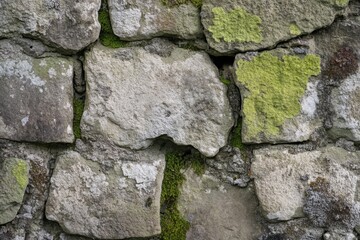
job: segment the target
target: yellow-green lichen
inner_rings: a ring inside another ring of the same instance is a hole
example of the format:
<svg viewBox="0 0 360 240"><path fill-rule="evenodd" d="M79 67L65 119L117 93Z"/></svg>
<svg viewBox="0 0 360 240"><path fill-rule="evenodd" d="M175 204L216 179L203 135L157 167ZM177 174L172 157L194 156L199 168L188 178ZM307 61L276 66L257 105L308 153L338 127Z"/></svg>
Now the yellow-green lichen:
<svg viewBox="0 0 360 240"><path fill-rule="evenodd" d="M172 7L175 6L182 4L192 3L194 6L200 8L202 5L202 0L161 0L161 1L164 5Z"/></svg>
<svg viewBox="0 0 360 240"><path fill-rule="evenodd" d="M349 1L350 0L335 0L335 5L339 7L344 7L348 5Z"/></svg>
<svg viewBox="0 0 360 240"><path fill-rule="evenodd" d="M12 175L15 177L16 181L21 189L25 189L28 184L28 167L26 162L22 160L18 160L16 164L13 166L12 171Z"/></svg>
<svg viewBox="0 0 360 240"><path fill-rule="evenodd" d="M78 99L74 97L73 104L73 115L74 113L73 122L73 130L75 138L76 139L80 139L81 137L81 131L80 124L82 116L84 109L84 101L80 99Z"/></svg>
<svg viewBox="0 0 360 240"><path fill-rule="evenodd" d="M112 48L117 48L124 47L126 46L126 42L120 40L113 32L112 28L108 9L107 0L102 0L102 6L100 10L99 9L98 17L101 27L100 37L99 37L101 44L107 47Z"/></svg>
<svg viewBox="0 0 360 240"><path fill-rule="evenodd" d="M300 35L302 32L298 26L296 24L292 23L291 25L290 23L289 30L292 35Z"/></svg>
<svg viewBox="0 0 360 240"><path fill-rule="evenodd" d="M226 12L222 7L216 7L212 9L213 15L214 13L213 24L208 29L212 34L213 39L217 42L221 42L221 39L226 42L249 42L260 43L262 40L262 35L260 27L261 21L260 17L249 13L242 8L238 7L228 12Z"/></svg>
<svg viewBox="0 0 360 240"><path fill-rule="evenodd" d="M314 76L320 74L320 57L311 54L304 57L285 55L281 59L267 52L265 52L255 57L251 61L241 60L237 61L237 68L236 72L238 81L249 91L249 95L244 99L243 108L244 125L246 126L246 136L250 138L255 138L260 132L268 136L275 136L279 134L279 127L284 123L286 119L290 119L298 115L301 109L300 99L304 95L310 76Z"/></svg>

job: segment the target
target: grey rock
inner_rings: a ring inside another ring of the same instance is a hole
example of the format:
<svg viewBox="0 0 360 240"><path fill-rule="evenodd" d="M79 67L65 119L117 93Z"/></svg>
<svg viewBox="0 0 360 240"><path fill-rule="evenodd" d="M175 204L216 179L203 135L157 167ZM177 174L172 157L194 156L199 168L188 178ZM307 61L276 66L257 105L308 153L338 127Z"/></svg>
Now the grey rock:
<svg viewBox="0 0 360 240"><path fill-rule="evenodd" d="M3 0L0 4L0 21L2 26L7 26L0 29L0 37L11 37L15 35L25 35L40 39L50 45L69 52L73 52L81 50L94 41L99 37L100 29L100 25L98 21L98 11L102 0L93 0L79 1L75 2L70 0L38 0L34 1L8 0Z"/></svg>
<svg viewBox="0 0 360 240"><path fill-rule="evenodd" d="M355 204L355 197L357 182L357 176L353 173L342 166L342 163L355 157L360 160L360 152L354 153L335 147L328 147L317 150L305 152L291 153L290 148L276 147L271 147L254 151L254 161L251 169L255 180L256 192L265 215L269 220L286 220L304 216L303 208L305 201L305 192L320 181L327 181L329 186L328 190L333 198L338 198L352 205ZM319 206L315 207L313 203L314 208L308 207L308 215L314 212L314 216L318 216L315 212ZM329 212L324 215L329 215L336 214L336 210L335 213Z"/></svg>
<svg viewBox="0 0 360 240"><path fill-rule="evenodd" d="M351 232L328 232L324 234L323 237L324 240L357 240L358 238Z"/></svg>
<svg viewBox="0 0 360 240"><path fill-rule="evenodd" d="M85 159L79 153L72 151L65 153L58 158L51 182L50 194L46 206L46 217L50 220L57 221L67 233L82 235L93 238L112 239L120 239L134 237L145 237L160 234L160 196L165 160L164 154L155 149L151 149L141 152L133 152L132 156L124 155L114 162L114 168L107 168L100 163ZM120 156L122 151L118 149Z"/></svg>
<svg viewBox="0 0 360 240"><path fill-rule="evenodd" d="M343 137L353 141L360 142L360 104L359 106L360 98L360 70L356 74L352 75L344 80L339 87L334 89L331 94L331 104L334 113L331 118L333 125L329 132L333 137Z"/></svg>
<svg viewBox="0 0 360 240"><path fill-rule="evenodd" d="M237 79L235 81L240 90L242 101L242 141L245 143L260 143L269 142L273 143L286 142L300 142L308 140L315 131L320 127L322 123L318 113L318 107L319 99L317 87L319 80L315 78L320 72L320 57L315 54L300 55L296 54L290 49L276 49L278 50L265 51L260 53L252 52L237 55L234 64Z"/></svg>
<svg viewBox="0 0 360 240"><path fill-rule="evenodd" d="M166 6L159 0L109 0L108 3L112 26L115 35L119 36L122 40L134 40L149 39L160 36L173 36L186 39L193 39L202 35L202 26L201 26L199 10L191 4L182 4L178 6L170 7Z"/></svg>
<svg viewBox="0 0 360 240"><path fill-rule="evenodd" d="M201 12L201 20L205 30L205 35L210 46L219 52L224 53L228 53L242 51L256 50L271 47L282 41L285 41L300 35L310 33L317 29L330 25L341 11L348 4L347 0L343 1L327 0L322 1L314 0L305 1L300 3L296 0L282 0L272 1L262 0L258 1L244 0L227 0L223 1L213 0L204 0Z"/></svg>
<svg viewBox="0 0 360 240"><path fill-rule="evenodd" d="M6 159L0 160L0 217L0 225L12 221L16 216L21 206L26 188L28 184L29 180L29 167L26 161L20 159L12 158L8 158Z"/></svg>
<svg viewBox="0 0 360 240"><path fill-rule="evenodd" d="M241 240L254 239L261 233L262 228L256 217L257 201L253 187L249 187L245 189L241 189L222 182L216 177L206 174L202 176L197 176L190 168L183 173L186 179L181 188L181 192L178 203L178 207L180 212L190 224L191 226L187 233L187 240L205 239L209 240L228 239Z"/></svg>
<svg viewBox="0 0 360 240"><path fill-rule="evenodd" d="M156 137L167 136L179 145L191 145L207 156L214 156L226 143L228 134L233 124L230 107L226 94L226 87L220 82L217 70L206 53L174 48L169 56L163 57L139 47L125 48L114 50L97 45L86 55L85 67L87 86L87 101L81 124L82 136L88 139L103 139L124 147L129 147L134 149L147 148Z"/></svg>
<svg viewBox="0 0 360 240"><path fill-rule="evenodd" d="M72 105L73 91L72 83L73 77L73 64L71 60L60 57L33 58L23 53L21 47L7 40L2 40L0 43L0 82L1 86L0 91L0 138L19 141L42 142L63 142L70 143L74 140L72 127L73 109Z"/></svg>

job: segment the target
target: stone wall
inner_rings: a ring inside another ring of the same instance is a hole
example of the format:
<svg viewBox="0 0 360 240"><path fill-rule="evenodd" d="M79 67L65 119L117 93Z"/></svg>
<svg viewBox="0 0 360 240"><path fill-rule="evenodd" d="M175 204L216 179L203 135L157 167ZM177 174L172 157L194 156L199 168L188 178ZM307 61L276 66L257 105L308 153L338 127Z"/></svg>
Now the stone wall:
<svg viewBox="0 0 360 240"><path fill-rule="evenodd" d="M356 0L131 0L89 0L80 1L59 0L1 0L0 6L0 240L148 239L155 240L299 240L355 240L360 236L360 144L360 2Z"/></svg>

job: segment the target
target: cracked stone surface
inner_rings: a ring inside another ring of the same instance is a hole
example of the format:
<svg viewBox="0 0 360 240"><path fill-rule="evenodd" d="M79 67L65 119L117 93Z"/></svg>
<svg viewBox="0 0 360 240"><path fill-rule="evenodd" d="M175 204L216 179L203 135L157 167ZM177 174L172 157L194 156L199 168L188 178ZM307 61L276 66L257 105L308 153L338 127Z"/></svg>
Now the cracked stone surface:
<svg viewBox="0 0 360 240"><path fill-rule="evenodd" d="M18 141L39 142L63 142L70 143L74 140L72 127L73 109L72 105L73 91L72 81L73 79L73 64L71 60L61 57L54 57L34 58L25 54L23 48L8 40L0 40L0 84L2 87L0 89L0 138Z"/></svg>
<svg viewBox="0 0 360 240"><path fill-rule="evenodd" d="M116 149L120 156L114 163L113 168L108 168L104 165L84 158L77 152L73 151L66 152L57 159L56 166L51 181L50 194L46 206L46 218L58 222L65 232L75 234L103 239L120 239L134 237L146 237L160 234L160 200L161 186L166 157L155 148L140 152L134 152L130 155L127 150Z"/></svg>
<svg viewBox="0 0 360 240"><path fill-rule="evenodd" d="M304 204L305 192L318 181L325 181L329 183L329 190L334 197L343 199L345 201L353 204L355 200L355 196L358 177L346 168L341 165L347 161L354 160L360 161L360 152L348 152L341 148L329 146L318 150L294 153L288 148L275 147L265 148L254 151L254 161L251 168L255 181L256 191L262 208L266 217L271 220L288 220L304 216L303 208Z"/></svg>
<svg viewBox="0 0 360 240"><path fill-rule="evenodd" d="M206 39L210 46L219 52L224 53L229 53L243 51L256 50L271 47L282 41L286 41L300 35L310 33L317 29L325 27L331 24L337 15L341 13L343 8L346 7L349 1L325 0L324 1L314 0L303 1L300 5L298 0L278 0L274 1L262 0L255 1L249 0L225 0L221 1L215 0L205 0L201 9L201 20L205 30Z"/></svg>
<svg viewBox="0 0 360 240"><path fill-rule="evenodd" d="M166 42L159 44L148 45L144 48L137 47L117 49L107 49L97 44L86 56L85 71L88 85L87 96L87 102L81 124L83 136L88 139L97 139L101 138L121 146L137 149L145 148L152 144L154 138L165 136L169 137L176 143L182 145L191 145L207 156L213 156L226 144L229 131L233 124L230 106L226 94L226 87L220 82L217 70L206 53L180 49Z"/></svg>
<svg viewBox="0 0 360 240"><path fill-rule="evenodd" d="M100 30L100 25L98 21L98 11L102 0L88 0L82 1L62 0L36 0L32 1L14 0L2 0L0 3L0 21L3 27L0 30L0 37L9 37L20 34L29 36L40 39L46 43L59 49L72 52L80 50L96 40L99 36Z"/></svg>
<svg viewBox="0 0 360 240"><path fill-rule="evenodd" d="M109 0L109 9L113 31L116 35L125 40L134 40L149 39L160 36L172 36L185 39L193 39L202 35L202 28L200 20L199 10L191 4L182 4L178 6L170 7L165 6L160 0Z"/></svg>

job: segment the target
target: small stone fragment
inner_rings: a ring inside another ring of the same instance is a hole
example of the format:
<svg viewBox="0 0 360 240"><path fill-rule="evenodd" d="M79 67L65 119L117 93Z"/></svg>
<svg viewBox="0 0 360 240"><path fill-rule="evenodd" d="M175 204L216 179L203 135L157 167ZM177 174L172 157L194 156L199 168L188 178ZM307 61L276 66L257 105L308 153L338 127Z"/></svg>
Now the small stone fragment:
<svg viewBox="0 0 360 240"><path fill-rule="evenodd" d="M20 159L12 158L8 158L0 161L0 221L0 225L12 221L16 217L17 213L21 206L23 199L24 193L29 181L29 167L26 161Z"/></svg>

